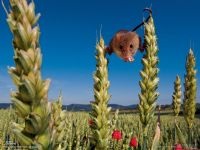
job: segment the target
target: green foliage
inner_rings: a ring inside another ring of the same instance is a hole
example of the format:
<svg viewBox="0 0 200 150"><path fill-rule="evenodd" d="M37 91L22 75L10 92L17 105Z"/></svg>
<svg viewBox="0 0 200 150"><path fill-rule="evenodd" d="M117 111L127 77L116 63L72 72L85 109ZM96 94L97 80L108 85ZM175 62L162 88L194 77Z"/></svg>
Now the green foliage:
<svg viewBox="0 0 200 150"><path fill-rule="evenodd" d="M183 134L177 124L175 124L176 130L178 132L176 132L180 142L184 147L184 148L188 148L188 146L185 138Z"/></svg>

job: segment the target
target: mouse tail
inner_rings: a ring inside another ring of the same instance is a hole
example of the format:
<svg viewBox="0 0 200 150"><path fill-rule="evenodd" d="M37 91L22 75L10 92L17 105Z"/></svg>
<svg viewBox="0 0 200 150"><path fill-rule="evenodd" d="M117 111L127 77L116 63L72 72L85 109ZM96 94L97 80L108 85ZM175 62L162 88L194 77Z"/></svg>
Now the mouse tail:
<svg viewBox="0 0 200 150"><path fill-rule="evenodd" d="M137 29L143 25L144 25L145 22L149 22L148 21L150 18L152 14L152 10L149 8L144 8L143 12L144 11L148 11L149 12L149 16L147 17L145 21L144 21L138 25L133 29L132 28L132 32L136 31Z"/></svg>

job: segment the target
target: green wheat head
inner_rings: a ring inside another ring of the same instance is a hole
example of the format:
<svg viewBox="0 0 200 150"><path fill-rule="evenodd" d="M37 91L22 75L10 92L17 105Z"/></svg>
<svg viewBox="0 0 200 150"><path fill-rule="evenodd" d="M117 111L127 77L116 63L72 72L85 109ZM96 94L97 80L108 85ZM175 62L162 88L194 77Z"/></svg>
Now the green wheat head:
<svg viewBox="0 0 200 150"><path fill-rule="evenodd" d="M113 132L116 128L117 123L119 115L119 109L116 109L116 110L112 118L111 123L111 128Z"/></svg>
<svg viewBox="0 0 200 150"><path fill-rule="evenodd" d="M53 150L65 150L67 146L66 140L66 136L69 136L65 133L67 133L67 128L66 130L67 125L66 118L66 110L62 110L62 97L61 95L57 98L59 99L55 102L52 102L51 113L52 111L51 118L51 146Z"/></svg>
<svg viewBox="0 0 200 150"><path fill-rule="evenodd" d="M196 63L195 60L194 54L191 48L190 50L186 60L186 71L184 87L185 87L184 96L184 116L189 128L192 128L195 115L196 107L196 99L197 85L196 72L197 72L195 68Z"/></svg>
<svg viewBox="0 0 200 150"><path fill-rule="evenodd" d="M49 123L50 117L50 107L48 104L47 96L50 83L50 80L42 80L41 71L42 56L41 51L39 45L39 38L40 32L37 23L40 15L35 13L35 6L33 0L29 3L25 0L10 0L10 5L11 9L8 15L7 21L11 31L13 33L14 61L16 66L9 68L9 73L13 81L16 86L16 91L11 92L11 98L15 108L17 115L23 119L23 124L12 123L12 130L16 137L19 143L23 146L33 146L38 148L36 149L48 149L50 141Z"/></svg>
<svg viewBox="0 0 200 150"><path fill-rule="evenodd" d="M96 66L96 70L93 76L94 80L94 95L95 101L91 102L92 111L90 115L90 116L93 121L93 125L92 123L91 127L93 134L93 139L95 143L95 148L98 150L102 150L102 149L106 150L108 148L110 133L109 129L110 127L109 114L111 109L112 108L108 107L108 102L110 98L110 96L108 92L108 89L110 84L108 80L108 78L107 59L105 57L105 47L103 38L101 38L99 42L96 46L96 51L97 49L96 55L96 59L97 63Z"/></svg>
<svg viewBox="0 0 200 150"><path fill-rule="evenodd" d="M176 117L179 115L181 104L181 98L182 94L181 89L181 81L179 76L177 74L176 79L174 83L174 91L172 97L173 100L172 103L174 114Z"/></svg>
<svg viewBox="0 0 200 150"><path fill-rule="evenodd" d="M149 20L145 25L145 38L146 50L143 58L142 59L143 68L140 72L141 79L139 83L139 84L141 88L141 92L139 95L140 102L139 105L140 120L143 125L143 128L145 136L147 135L147 130L150 123L154 115L154 111L156 107L156 101L159 95L160 94L156 91L158 86L159 78L157 77L159 70L157 67L158 62L158 58L157 54L158 52L157 41L156 37L154 24L152 16L151 16Z"/></svg>

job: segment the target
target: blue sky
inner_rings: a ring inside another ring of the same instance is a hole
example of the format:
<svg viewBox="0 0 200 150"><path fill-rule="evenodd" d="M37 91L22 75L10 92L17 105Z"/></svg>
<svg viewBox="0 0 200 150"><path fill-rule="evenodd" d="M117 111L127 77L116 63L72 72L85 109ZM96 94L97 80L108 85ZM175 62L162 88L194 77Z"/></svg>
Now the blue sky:
<svg viewBox="0 0 200 150"><path fill-rule="evenodd" d="M41 35L40 42L43 55L43 63L42 68L43 78L50 78L52 81L49 93L49 100L55 99L59 95L59 91L62 90L63 100L63 104L79 103L86 104L93 99L93 82L92 75L95 70L95 60L94 56L95 52L96 35L99 35L100 28L102 25L102 34L107 44L117 30L124 29L131 29L141 22L144 16L142 12L143 8L148 7L152 5L154 19L158 41L159 49L159 57L160 61L159 66L160 71L159 75L160 81L158 90L160 94L158 101L159 104L171 103L171 96L173 92L173 83L177 74L181 76L182 82L185 71L185 59L190 47L194 48L194 52L197 59L197 70L200 70L200 64L199 60L200 56L200 40L199 36L200 32L200 24L199 11L200 0L194 0L131 0L64 0L48 1L35 0L36 6L36 11L41 13L41 17L39 23L41 31ZM142 54L137 53L134 63L126 63L120 59L114 54L109 57L110 62L109 67L109 79L111 83L110 90L111 98L110 103L114 103L126 105L138 103L138 94L140 90L138 83L140 79L139 72L142 68L141 61ZM0 102L10 102L9 93L10 89L15 89L7 72L7 66L13 66L12 34L10 32L6 22L6 15L0 6L0 49L1 53L0 62ZM141 37L143 37L143 28L137 30ZM200 75L198 71L197 75L199 88L200 86ZM197 101L200 102L200 90L198 89ZM4 0L6 5L8 3Z"/></svg>

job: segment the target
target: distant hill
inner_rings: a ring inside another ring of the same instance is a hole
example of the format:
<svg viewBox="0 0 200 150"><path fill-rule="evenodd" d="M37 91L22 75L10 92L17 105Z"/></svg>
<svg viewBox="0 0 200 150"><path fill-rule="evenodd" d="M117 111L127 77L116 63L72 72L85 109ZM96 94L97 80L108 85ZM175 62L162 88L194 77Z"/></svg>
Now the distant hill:
<svg viewBox="0 0 200 150"><path fill-rule="evenodd" d="M5 109L10 107L11 103L0 103L0 109Z"/></svg>
<svg viewBox="0 0 200 150"><path fill-rule="evenodd" d="M91 108L90 104L71 104L69 105L63 105L63 109L67 109L69 111L90 111L91 109ZM134 109L138 106L136 105L130 105L126 106L115 104L109 104L109 107L113 107L111 108L115 110L115 109L126 110ZM4 109L9 108L11 104L9 103L0 103L0 109Z"/></svg>
<svg viewBox="0 0 200 150"><path fill-rule="evenodd" d="M63 105L63 109L67 109L69 111L90 111L91 109L91 108L90 104L71 104L69 105ZM109 107L112 107L112 110L117 110L115 109L124 110L135 110L137 108L137 104L125 106L116 104L109 104ZM11 104L9 103L0 103L0 109L4 109L9 108ZM166 105L161 105L162 108L160 109L165 110L170 110L172 108L170 104L169 106L168 104ZM200 114L200 103L197 103L196 108L196 114Z"/></svg>
<svg viewBox="0 0 200 150"><path fill-rule="evenodd" d="M90 111L91 109L91 108L90 104L69 104L71 105L67 105L63 106L63 109L66 109L70 111ZM113 107L111 108L115 110L116 109L125 110L136 109L137 105L130 105L126 106L115 104L109 104L109 107Z"/></svg>

